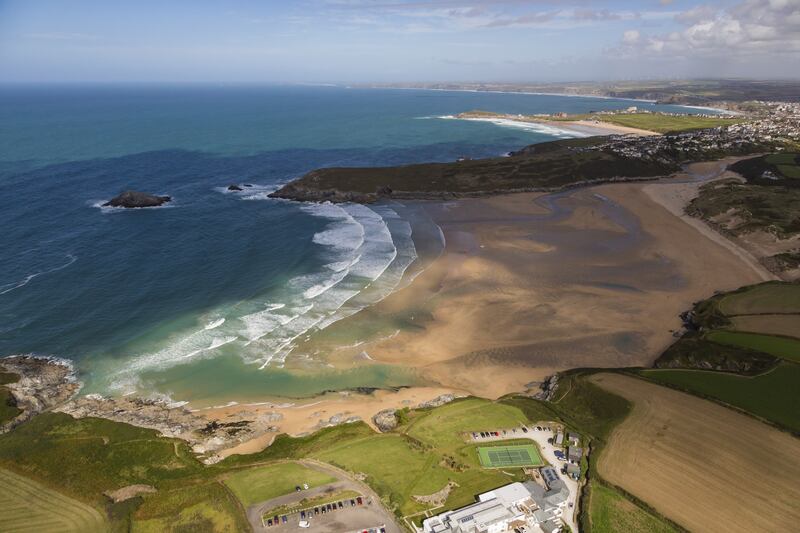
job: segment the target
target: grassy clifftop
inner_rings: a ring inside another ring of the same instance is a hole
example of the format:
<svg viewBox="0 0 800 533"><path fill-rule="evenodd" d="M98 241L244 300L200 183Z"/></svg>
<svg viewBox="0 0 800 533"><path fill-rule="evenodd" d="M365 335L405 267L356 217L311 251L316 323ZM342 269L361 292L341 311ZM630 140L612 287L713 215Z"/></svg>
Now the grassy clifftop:
<svg viewBox="0 0 800 533"><path fill-rule="evenodd" d="M396 198L436 198L538 190L556 190L561 188L616 179L647 178L668 174L678 169L678 165L627 157L602 150L583 150L603 141L603 137L563 140L533 145L505 157L442 163L433 163L386 167L358 168L326 168L313 171L285 186L270 196L305 201L357 202L368 203L385 196Z"/></svg>

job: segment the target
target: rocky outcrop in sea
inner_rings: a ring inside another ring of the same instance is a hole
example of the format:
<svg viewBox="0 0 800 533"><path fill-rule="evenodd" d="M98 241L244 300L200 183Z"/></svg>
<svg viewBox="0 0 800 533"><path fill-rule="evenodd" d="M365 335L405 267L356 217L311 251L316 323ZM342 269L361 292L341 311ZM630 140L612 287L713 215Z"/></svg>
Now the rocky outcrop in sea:
<svg viewBox="0 0 800 533"><path fill-rule="evenodd" d="M171 201L171 196L159 196L136 191L128 190L101 205L105 207L136 208L156 207L160 206Z"/></svg>

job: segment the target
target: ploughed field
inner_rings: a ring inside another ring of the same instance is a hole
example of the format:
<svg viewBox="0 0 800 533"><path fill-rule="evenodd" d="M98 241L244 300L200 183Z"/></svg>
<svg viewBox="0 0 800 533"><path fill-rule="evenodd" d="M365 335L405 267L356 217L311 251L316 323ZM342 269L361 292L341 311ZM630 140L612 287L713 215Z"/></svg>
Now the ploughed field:
<svg viewBox="0 0 800 533"><path fill-rule="evenodd" d="M790 435L747 416L705 400L625 375L604 373L591 376L591 381L610 392L633 402L633 411L613 432L599 459L596 470L606 480L639 498L663 515L690 530L700 532L789 531L794 529L800 517L800 486L797 482L800 477L800 441Z"/></svg>

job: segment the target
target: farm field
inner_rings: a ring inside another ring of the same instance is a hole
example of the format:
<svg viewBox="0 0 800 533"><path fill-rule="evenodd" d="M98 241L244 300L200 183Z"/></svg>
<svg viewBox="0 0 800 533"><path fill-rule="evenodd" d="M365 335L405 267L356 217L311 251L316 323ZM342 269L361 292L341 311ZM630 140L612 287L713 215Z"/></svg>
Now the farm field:
<svg viewBox="0 0 800 533"><path fill-rule="evenodd" d="M800 486L796 483L800 475L800 464L795 460L800 452L800 441L790 435L737 412L693 396L620 374L602 373L590 377L591 381L612 393L622 396L633 403L633 411L613 432L598 461L597 471L603 478L629 492L675 522L692 531L730 532L741 531L792 531L800 517Z"/></svg>
<svg viewBox="0 0 800 533"><path fill-rule="evenodd" d="M775 335L800 338L800 315L784 314L764 314L762 315L742 315L730 317L733 329L745 332L757 332L768 335Z"/></svg>
<svg viewBox="0 0 800 533"><path fill-rule="evenodd" d="M711 341L717 343L737 346L751 349L791 361L800 362L800 340L796 339L755 333L721 330L717 330L707 333L706 338ZM800 317L797 317L797 324L800 328Z"/></svg>
<svg viewBox="0 0 800 533"><path fill-rule="evenodd" d="M800 411L797 407L800 403L800 365L784 361L775 368L757 376L743 376L727 373L698 370L643 370L639 373L651 380L677 387L691 392L711 397L776 423L796 432L800 432Z"/></svg>
<svg viewBox="0 0 800 533"><path fill-rule="evenodd" d="M66 532L87 533L107 531L108 527L100 512L88 505L67 497L32 480L4 469L0 469L0 532Z"/></svg>
<svg viewBox="0 0 800 533"><path fill-rule="evenodd" d="M671 116L648 113L634 113L630 114L600 115L600 119L605 122L627 127L641 129L661 133L693 130L709 128L741 122L740 119L700 117L688 115Z"/></svg>
<svg viewBox="0 0 800 533"><path fill-rule="evenodd" d="M724 295L719 299L718 308L725 315L766 314L800 313L800 284L778 283L765 283Z"/></svg>
<svg viewBox="0 0 800 533"><path fill-rule="evenodd" d="M614 489L591 481L589 506L591 533L614 533L626 531L641 533L677 533L677 529L668 522L639 507Z"/></svg>
<svg viewBox="0 0 800 533"><path fill-rule="evenodd" d="M331 476L297 463L286 462L234 472L225 478L225 483L242 503L247 506L293 492L296 486L306 484L311 488L335 482L337 480Z"/></svg>

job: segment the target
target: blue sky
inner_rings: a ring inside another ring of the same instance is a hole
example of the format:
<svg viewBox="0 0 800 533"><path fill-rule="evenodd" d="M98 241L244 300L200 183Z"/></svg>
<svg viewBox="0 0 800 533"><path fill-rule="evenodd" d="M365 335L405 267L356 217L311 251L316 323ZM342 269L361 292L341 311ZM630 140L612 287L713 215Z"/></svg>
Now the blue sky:
<svg viewBox="0 0 800 533"><path fill-rule="evenodd" d="M554 81L719 76L787 78L800 76L800 0L726 0L706 2L691 0L570 0L282 0L158 0L0 0L0 81L107 82L335 82L494 81Z"/></svg>

